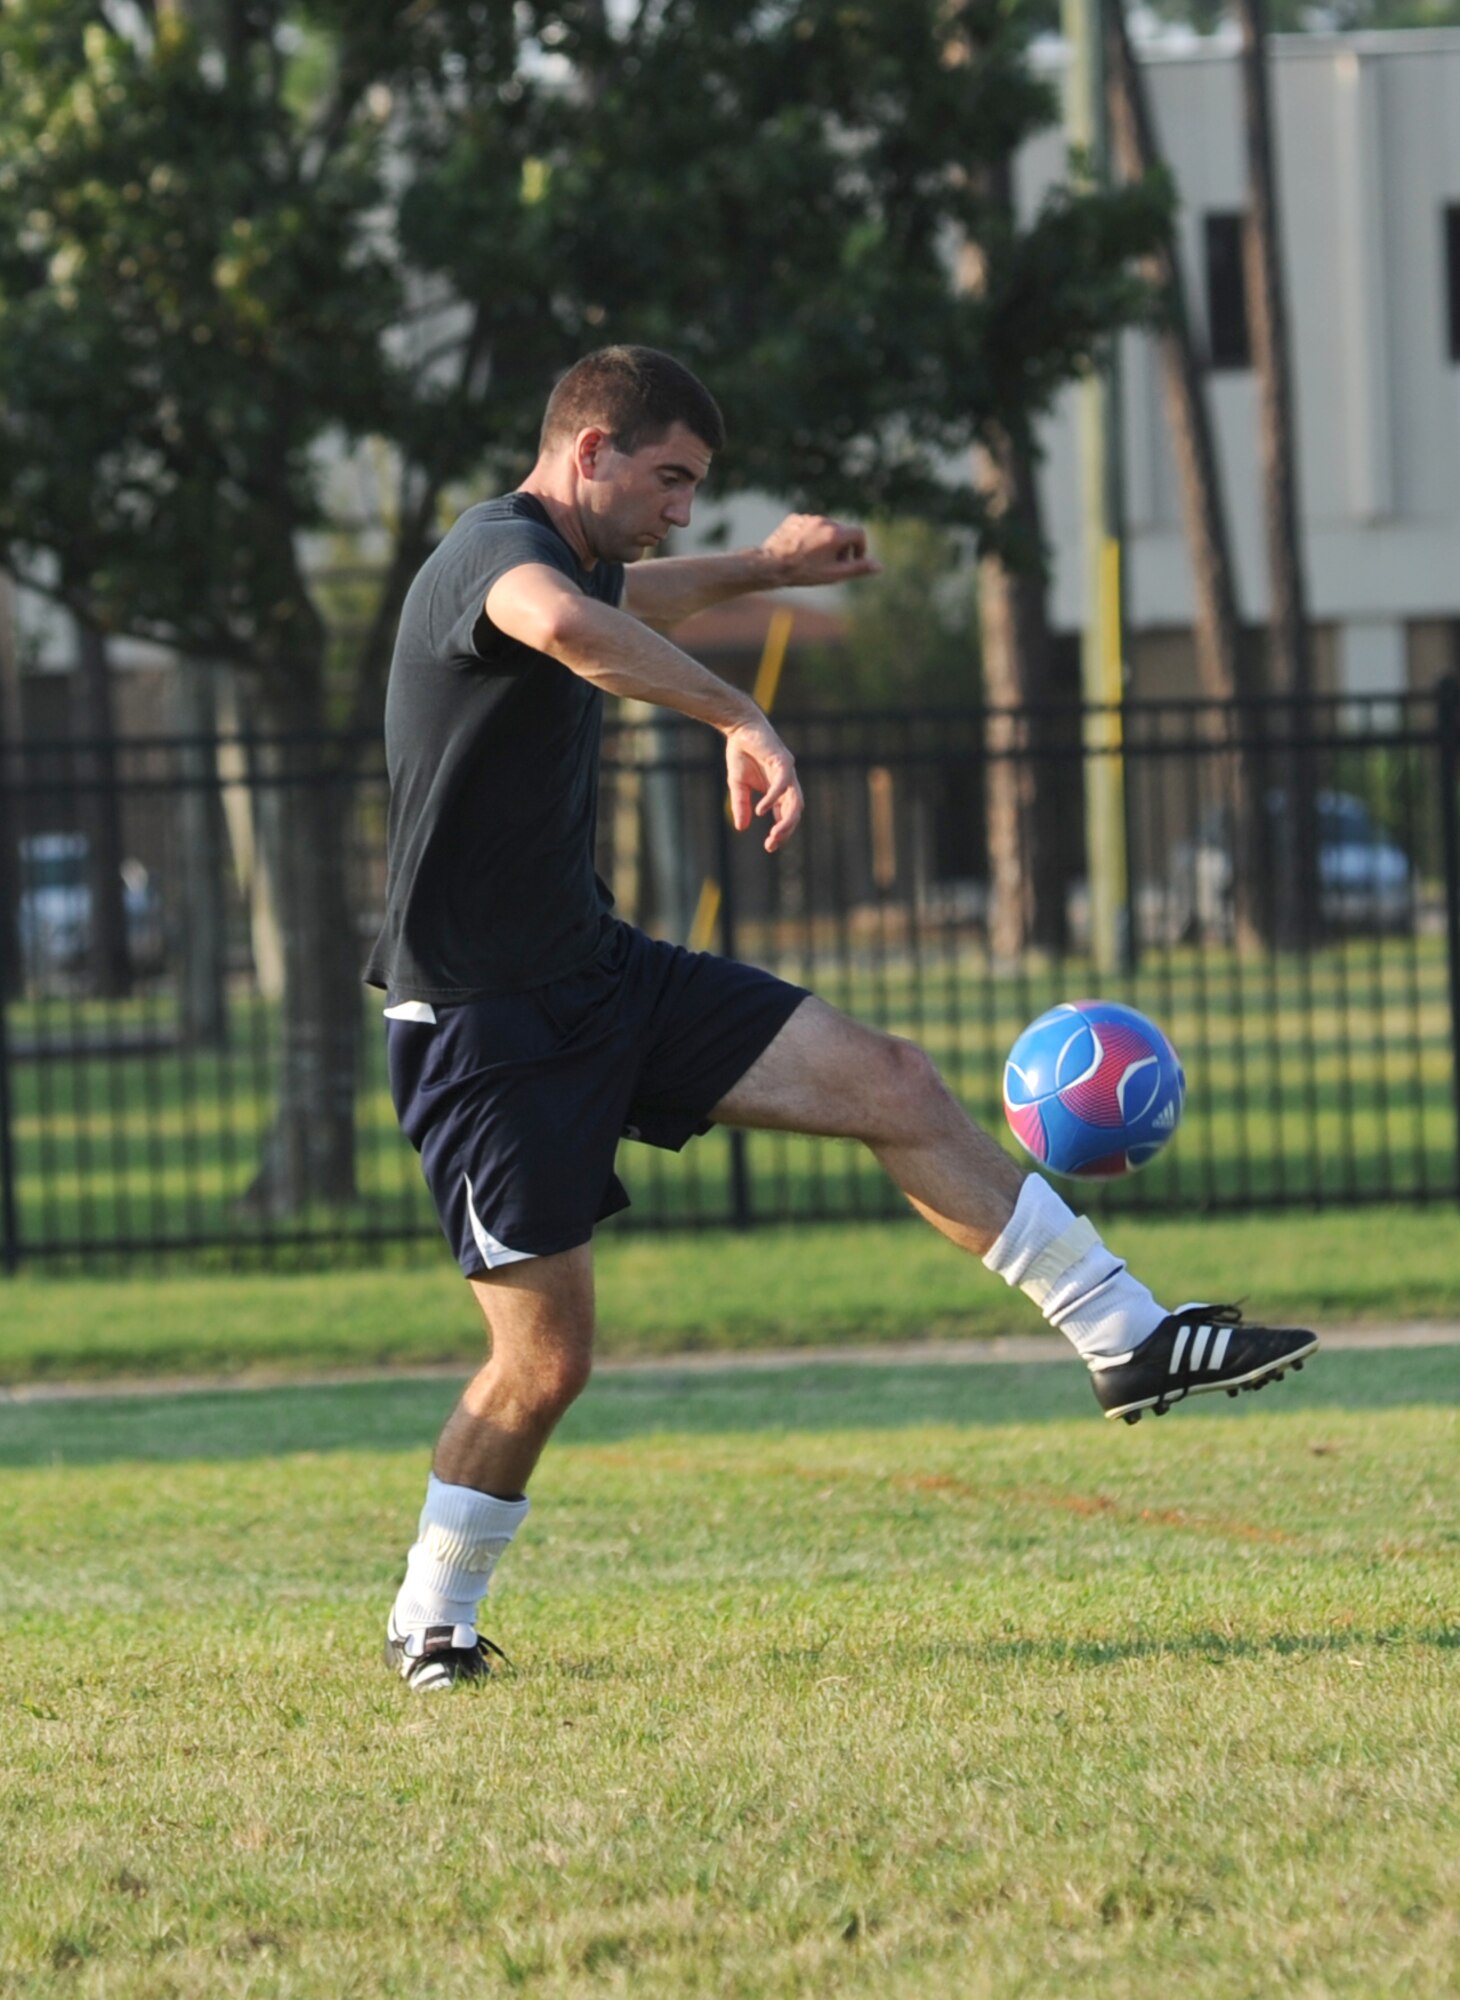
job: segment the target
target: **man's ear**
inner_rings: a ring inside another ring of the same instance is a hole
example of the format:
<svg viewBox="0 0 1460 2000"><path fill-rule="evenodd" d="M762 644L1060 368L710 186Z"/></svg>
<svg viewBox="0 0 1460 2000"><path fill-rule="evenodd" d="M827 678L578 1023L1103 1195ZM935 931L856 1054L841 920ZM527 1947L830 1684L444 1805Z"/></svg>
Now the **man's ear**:
<svg viewBox="0 0 1460 2000"><path fill-rule="evenodd" d="M588 427L579 433L575 443L575 465L580 477L590 480L599 477L603 460L612 443L609 434L601 427Z"/></svg>

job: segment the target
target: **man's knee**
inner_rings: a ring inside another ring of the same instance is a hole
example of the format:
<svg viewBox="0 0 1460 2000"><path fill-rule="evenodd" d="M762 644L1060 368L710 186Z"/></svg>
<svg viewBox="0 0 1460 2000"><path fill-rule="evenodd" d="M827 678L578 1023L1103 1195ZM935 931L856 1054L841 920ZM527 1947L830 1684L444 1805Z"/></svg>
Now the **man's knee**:
<svg viewBox="0 0 1460 2000"><path fill-rule="evenodd" d="M541 1378L541 1390L545 1403L555 1415L563 1413L587 1387L592 1372L592 1354L587 1342L560 1349L547 1359Z"/></svg>
<svg viewBox="0 0 1460 2000"><path fill-rule="evenodd" d="M591 1348L588 1341L576 1338L562 1341L534 1343L530 1349L496 1354L503 1387L524 1418L537 1425L555 1423L585 1389L591 1374Z"/></svg>
<svg viewBox="0 0 1460 2000"><path fill-rule="evenodd" d="M874 1043L875 1057L863 1074L869 1130L864 1136L873 1139L897 1137L920 1130L934 1105L946 1097L946 1087L932 1059L919 1045L896 1035L879 1035Z"/></svg>

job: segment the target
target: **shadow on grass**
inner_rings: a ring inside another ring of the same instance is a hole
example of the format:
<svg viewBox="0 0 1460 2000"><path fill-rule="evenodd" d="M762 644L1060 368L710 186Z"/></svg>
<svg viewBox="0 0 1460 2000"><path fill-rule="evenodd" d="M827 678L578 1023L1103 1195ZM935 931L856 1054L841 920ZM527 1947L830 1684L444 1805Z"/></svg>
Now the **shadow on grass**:
<svg viewBox="0 0 1460 2000"><path fill-rule="evenodd" d="M1098 1417L1084 1373L1076 1364L913 1364L900 1368L810 1362L792 1369L660 1370L600 1377L566 1418L558 1435L563 1442L600 1444L663 1433L701 1435L897 1429L937 1424L977 1428ZM411 1450L428 1448L455 1399L455 1385L441 1381L388 1380L326 1387L214 1390L169 1396L0 1404L0 1466L237 1459L351 1450ZM1450 1348L1335 1353L1322 1356L1307 1373L1253 1399L1206 1398L1174 1420L1243 1422L1252 1411L1293 1416L1323 1410L1460 1404L1460 1362ZM1111 1426L1113 1448L1145 1434Z"/></svg>
<svg viewBox="0 0 1460 2000"><path fill-rule="evenodd" d="M1460 1651L1460 1625L1411 1628L1397 1624L1381 1630L1344 1630L1314 1633L1277 1632L1264 1636L1238 1635L1206 1629L1162 1638L1112 1638L1071 1641L1021 1638L923 1647L919 1657L929 1665L939 1660L966 1659L985 1665L1003 1664L1095 1668L1151 1659L1196 1660L1212 1664L1285 1657L1303 1658L1404 1646Z"/></svg>
<svg viewBox="0 0 1460 2000"><path fill-rule="evenodd" d="M1016 1638L913 1644L897 1652L898 1671L958 1665L987 1669L1028 1666L1051 1670L1093 1670L1152 1660L1222 1665L1292 1657L1302 1659L1396 1649L1460 1651L1460 1626L1407 1626L1396 1624L1380 1629L1321 1632L1275 1632L1265 1636L1235 1635L1206 1628L1159 1638L1140 1637L1079 1640ZM657 1670L622 1652L540 1658L518 1662L514 1671L522 1680L641 1681ZM772 1646L761 1656L768 1667L813 1668L833 1657L829 1647L791 1648Z"/></svg>

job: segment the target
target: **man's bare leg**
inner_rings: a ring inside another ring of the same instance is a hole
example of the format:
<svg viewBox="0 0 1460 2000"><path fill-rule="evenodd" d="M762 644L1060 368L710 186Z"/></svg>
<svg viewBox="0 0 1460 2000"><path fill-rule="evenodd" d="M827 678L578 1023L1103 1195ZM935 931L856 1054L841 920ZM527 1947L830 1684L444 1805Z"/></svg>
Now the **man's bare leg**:
<svg viewBox="0 0 1460 2000"><path fill-rule="evenodd" d="M765 1051L710 1114L716 1123L858 1139L866 1144L918 1212L962 1249L983 1257L1009 1223L1025 1176L1012 1159L956 1102L929 1056L913 1043L867 1028L813 997L803 1002Z"/></svg>
<svg viewBox="0 0 1460 2000"><path fill-rule="evenodd" d="M1243 1325L1236 1307L1191 1305L1168 1314L1040 1175L1026 1174L958 1107L923 1050L853 1022L814 998L799 1006L767 1050L713 1111L719 1123L858 1138L866 1143L918 1211L939 1230L1031 1298L1049 1322L1066 1335L1091 1369L1096 1397L1107 1416L1136 1422L1146 1409L1161 1414L1188 1396L1219 1389L1256 1388L1302 1362L1319 1344L1309 1330Z"/></svg>
<svg viewBox="0 0 1460 2000"><path fill-rule="evenodd" d="M945 1236L1025 1291L1089 1362L1125 1353L1149 1337L1168 1316L1104 1245L1089 1222L1073 1214L1048 1182L1021 1169L957 1104L927 1054L915 1045L861 1025L815 998L808 998L712 1114L717 1123L859 1139L868 1146L917 1211Z"/></svg>
<svg viewBox="0 0 1460 2000"><path fill-rule="evenodd" d="M490 1357L468 1386L438 1440L426 1500L388 1627L386 1658L414 1688L437 1688L489 1671L490 1653L475 1633L477 1614L493 1572L529 1510L524 1489L552 1429L588 1380L594 1324L591 1249L586 1245L558 1255L523 1261L471 1282L489 1330Z"/></svg>
<svg viewBox="0 0 1460 2000"><path fill-rule="evenodd" d="M470 1282L490 1335L490 1357L468 1385L442 1432L434 1453L433 1472L441 1481L505 1497L521 1495L553 1427L588 1383L594 1327L594 1294L591 1245L586 1244L567 1252L511 1264Z"/></svg>

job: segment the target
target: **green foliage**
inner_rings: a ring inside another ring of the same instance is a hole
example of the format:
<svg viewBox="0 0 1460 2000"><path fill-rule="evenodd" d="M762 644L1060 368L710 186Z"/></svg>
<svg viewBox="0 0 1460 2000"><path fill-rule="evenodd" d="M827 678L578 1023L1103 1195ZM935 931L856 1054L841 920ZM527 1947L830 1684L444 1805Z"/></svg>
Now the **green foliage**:
<svg viewBox="0 0 1460 2000"><path fill-rule="evenodd" d="M975 520L973 493L947 466L991 422L1024 431L1055 390L1142 301L1131 261L1150 241L1162 202L1148 193L1057 193L1027 230L1001 223L985 197L986 172L1054 114L1051 96L1026 65L1023 26L999 0L668 1L610 13L592 0L447 0L426 9L402 0L100 12L87 0L13 0L0 29L0 346L9 415L0 449L0 552L102 623L241 662L318 657L320 613L303 572L300 538L331 515L319 468L324 444L374 434L399 454L402 567L413 568L443 486L472 474L500 485L521 476L554 371L587 346L625 337L669 345L703 368L729 408L736 437L722 475L835 507L913 509L928 518ZM984 249L988 280L977 296L960 287L950 249L961 234Z"/></svg>
<svg viewBox="0 0 1460 2000"><path fill-rule="evenodd" d="M178 14L159 15L150 37L116 32L72 0L36 0L8 10L0 83L0 184L16 226L0 235L0 360L9 384L10 417L0 455L0 537L10 552L46 551L58 561L62 591L110 628L150 631L244 661L297 647L301 617L294 536L323 517L311 451L325 431L373 424L392 387L381 337L399 314L400 279L382 244L370 242L362 222L380 196L378 131L355 119L311 161L305 130L290 126L284 107L286 70L248 47L227 65Z"/></svg>
<svg viewBox="0 0 1460 2000"><path fill-rule="evenodd" d="M871 541L882 567L881 575L860 586L848 602L846 640L835 647L810 649L797 655L785 699L798 707L805 699L829 708L931 707L976 701L980 692L979 629L975 573L968 536L937 524L908 519L873 523Z"/></svg>
<svg viewBox="0 0 1460 2000"><path fill-rule="evenodd" d="M733 426L724 476L813 505L980 523L979 505L961 469L969 442L999 419L1023 436L1063 380L1084 367L1105 333L1141 308L1131 260L1152 242L1163 205L1148 189L1103 196L1059 190L1028 229L1012 229L991 197L989 173L1056 113L1053 96L1027 65L1023 19L996 0L794 1L750 11L734 0L679 0L615 33L592 4L562 11L560 51L592 84L590 119L572 117L553 148L544 199L560 223L581 288L580 338L635 338L673 347L702 367L721 393ZM960 284L952 248L961 240L979 245L987 263L978 293Z"/></svg>

